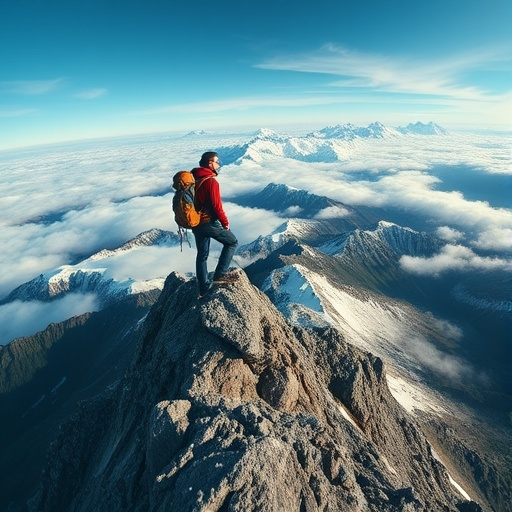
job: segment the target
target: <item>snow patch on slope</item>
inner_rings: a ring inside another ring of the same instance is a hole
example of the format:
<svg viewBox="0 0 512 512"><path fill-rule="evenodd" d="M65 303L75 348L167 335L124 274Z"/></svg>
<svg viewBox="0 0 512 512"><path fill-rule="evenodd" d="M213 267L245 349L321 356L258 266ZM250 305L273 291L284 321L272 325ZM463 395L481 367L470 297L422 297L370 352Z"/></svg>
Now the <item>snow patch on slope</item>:
<svg viewBox="0 0 512 512"><path fill-rule="evenodd" d="M300 265L296 264L274 270L264 283L262 289L283 314L294 324L323 327L331 324L343 333L347 341L384 359L391 367L389 379L390 387L394 396L408 411L421 410L440 414L446 411L442 400L421 384L421 369L425 365L454 379L468 370L462 363L437 349L429 338L436 329L431 317L423 318L422 314L405 304L348 286L341 288L335 287L323 276L317 274Z"/></svg>
<svg viewBox="0 0 512 512"><path fill-rule="evenodd" d="M274 270L264 282L261 289L269 296L276 307L288 318L294 323L304 326L326 326L330 323L319 298L315 292L306 276L309 272L307 269L298 265L294 265Z"/></svg>

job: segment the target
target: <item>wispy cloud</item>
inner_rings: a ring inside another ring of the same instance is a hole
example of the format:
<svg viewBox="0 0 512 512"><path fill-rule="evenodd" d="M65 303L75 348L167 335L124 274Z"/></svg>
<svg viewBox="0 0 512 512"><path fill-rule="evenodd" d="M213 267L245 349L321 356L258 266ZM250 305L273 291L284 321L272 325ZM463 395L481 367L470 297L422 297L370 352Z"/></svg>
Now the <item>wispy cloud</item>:
<svg viewBox="0 0 512 512"><path fill-rule="evenodd" d="M9 118L22 117L36 113L37 111L36 109L26 108L20 108L18 109L0 109L0 118Z"/></svg>
<svg viewBox="0 0 512 512"><path fill-rule="evenodd" d="M489 249L493 250L496 249L511 252L512 250L512 228L492 227L481 232L478 238L472 245L477 248L484 249Z"/></svg>
<svg viewBox="0 0 512 512"><path fill-rule="evenodd" d="M225 98L207 101L173 104L131 112L130 115L143 116L153 116L173 114L195 114L200 115L225 113L237 111L241 112L257 109L277 109L317 107L336 105L352 105L356 104L373 105L396 105L399 101L402 105L405 101L391 95L369 95L361 91L348 94L340 94L336 92L329 93L324 90L312 90L294 94L289 92L281 95L273 94L257 96L245 96ZM436 97L430 97L428 102L430 105L442 107L451 106L452 102L446 98ZM410 105L424 105L426 101L413 97L408 97L406 103ZM462 101L458 100L461 109L465 107Z"/></svg>
<svg viewBox="0 0 512 512"><path fill-rule="evenodd" d="M93 294L70 294L60 299L58 299L50 303L35 301L28 302L16 301L0 306L0 345L5 344L16 338L31 335L46 328L51 322L59 322L76 315L84 313L98 310L98 302L96 298Z"/></svg>
<svg viewBox="0 0 512 512"><path fill-rule="evenodd" d="M469 72L496 68L497 64L504 61L510 61L509 53L511 49L485 49L433 60L417 58L367 54L331 44L327 44L318 50L296 55L280 56L267 60L255 66L262 69L331 75L344 78L328 84L335 87L374 89L383 92L431 95L468 100L483 100L488 94L483 88L469 84L464 86L462 77Z"/></svg>
<svg viewBox="0 0 512 512"><path fill-rule="evenodd" d="M307 53L278 56L259 63L255 67L263 70L284 71L315 74L322 78L315 85L304 88L299 79L294 87L281 90L262 89L260 94L214 98L209 101L185 102L159 106L130 113L138 116L177 115L182 114L204 116L210 114L229 114L266 109L295 109L343 105L361 105L361 111L367 112L371 109L389 111L389 107L401 111L426 109L430 112L448 114L461 125L509 125L510 111L512 107L512 91L491 89L489 83L478 79L490 71L504 75L510 62L509 53L502 48L486 49L432 59L405 56L394 56L364 53L333 45L327 45L319 49Z"/></svg>
<svg viewBox="0 0 512 512"><path fill-rule="evenodd" d="M316 214L315 219L326 219L341 218L349 216L350 214L349 210L338 206L331 206L322 210Z"/></svg>
<svg viewBox="0 0 512 512"><path fill-rule="evenodd" d="M401 267L412 273L423 275L433 275L437 276L446 271L459 270L481 270L500 269L502 270L511 269L511 262L500 258L482 257L476 254L470 249L461 245L450 245L445 246L438 254L430 258L403 256L400 260Z"/></svg>
<svg viewBox="0 0 512 512"><path fill-rule="evenodd" d="M108 92L106 88L96 88L87 90L80 92L75 95L77 98L88 100L95 99L105 96Z"/></svg>
<svg viewBox="0 0 512 512"><path fill-rule="evenodd" d="M458 230L453 229L448 226L441 226L437 228L436 233L438 237L448 242L456 242L464 238L464 233Z"/></svg>
<svg viewBox="0 0 512 512"><path fill-rule="evenodd" d="M31 95L43 95L54 91L64 82L64 77L51 80L42 80L20 81L0 81L0 93L8 94Z"/></svg>
<svg viewBox="0 0 512 512"><path fill-rule="evenodd" d="M300 94L302 95L275 95L247 96L200 102L184 103L169 105L141 111L134 113L140 115L153 115L175 113L215 113L233 110L247 110L255 108L298 107L325 105L336 103L353 101L353 99L341 99L337 96L324 94L312 95Z"/></svg>

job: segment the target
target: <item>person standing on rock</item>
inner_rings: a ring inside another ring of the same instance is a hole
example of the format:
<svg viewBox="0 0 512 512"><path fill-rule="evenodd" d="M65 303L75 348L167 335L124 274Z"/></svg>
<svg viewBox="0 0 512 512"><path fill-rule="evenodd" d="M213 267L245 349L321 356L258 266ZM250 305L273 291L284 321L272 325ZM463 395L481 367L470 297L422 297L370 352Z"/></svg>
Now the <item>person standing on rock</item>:
<svg viewBox="0 0 512 512"><path fill-rule="evenodd" d="M196 208L200 213L200 224L192 229L195 239L197 251L196 260L196 274L200 297L204 295L213 284L233 283L239 277L235 274L228 274L228 269L238 244L237 238L229 228L229 222L222 204L219 184L216 178L221 166L217 152L210 151L203 154L199 163L199 167L195 168L191 171L196 181L195 204ZM223 245L222 251L215 269L212 281L210 281L207 266L210 247L210 242L212 238Z"/></svg>

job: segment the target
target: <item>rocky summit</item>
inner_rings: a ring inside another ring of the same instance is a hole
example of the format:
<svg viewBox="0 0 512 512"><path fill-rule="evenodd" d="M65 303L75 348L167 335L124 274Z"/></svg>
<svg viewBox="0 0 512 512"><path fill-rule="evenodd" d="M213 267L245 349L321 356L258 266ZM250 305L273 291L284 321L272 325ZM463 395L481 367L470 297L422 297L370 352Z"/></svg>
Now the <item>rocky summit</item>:
<svg viewBox="0 0 512 512"><path fill-rule="evenodd" d="M241 270L237 283L216 288L203 298L198 300L195 280L174 273L168 276L161 296L147 316L134 360L119 382L94 399L83 403L62 428L51 448L40 489L30 502L30 510L117 511L381 511L465 511L481 509L459 495L421 430L389 393L383 361L346 343L341 334L332 328L292 328L264 294L253 286Z"/></svg>

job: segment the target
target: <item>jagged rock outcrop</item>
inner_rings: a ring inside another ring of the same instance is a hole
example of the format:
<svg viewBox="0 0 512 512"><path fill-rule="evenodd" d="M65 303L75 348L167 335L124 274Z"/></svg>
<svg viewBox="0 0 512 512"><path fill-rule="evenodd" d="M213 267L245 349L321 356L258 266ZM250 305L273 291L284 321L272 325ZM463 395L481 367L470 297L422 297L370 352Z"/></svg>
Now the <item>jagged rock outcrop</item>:
<svg viewBox="0 0 512 512"><path fill-rule="evenodd" d="M72 419L65 424L52 448L39 493L29 502L32 510L116 511L120 510L143 511L177 510L181 511L252 510L278 511L357 510L364 511L463 510L467 506L454 490L442 465L435 459L424 436L391 395L386 384L383 361L348 345L334 329L308 330L290 327L265 295L255 288L241 271L237 284L215 289L201 301L197 299L196 283L173 273L167 279L162 295L146 319L144 332L135 360L119 384L90 402L84 402Z"/></svg>

